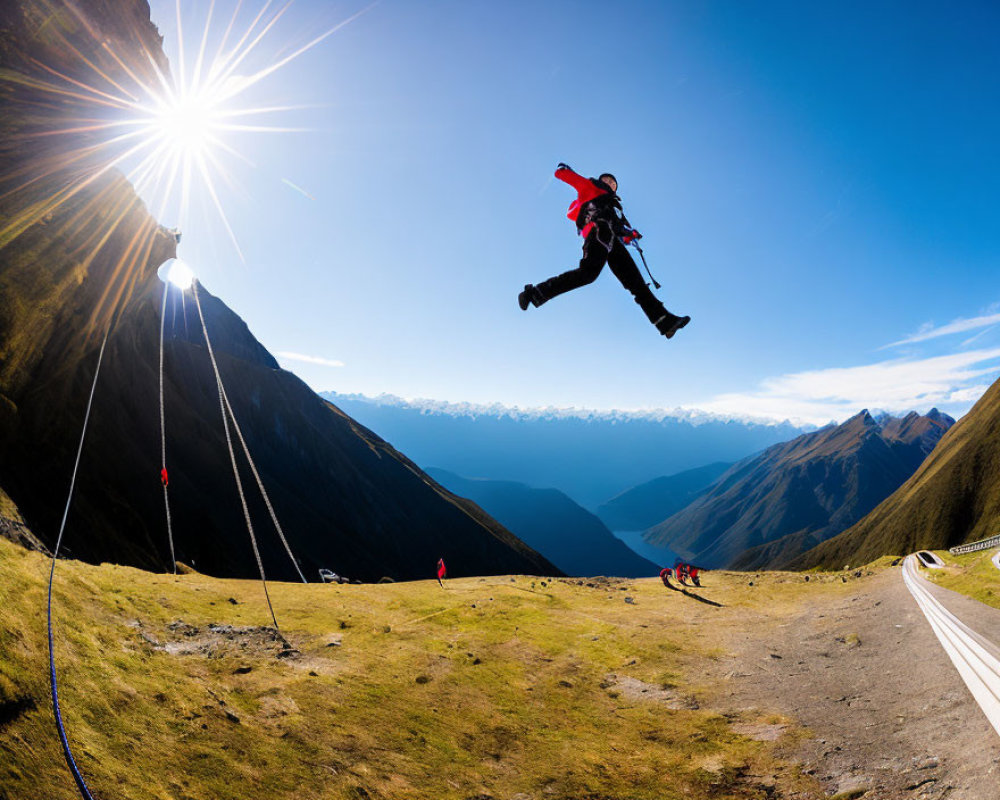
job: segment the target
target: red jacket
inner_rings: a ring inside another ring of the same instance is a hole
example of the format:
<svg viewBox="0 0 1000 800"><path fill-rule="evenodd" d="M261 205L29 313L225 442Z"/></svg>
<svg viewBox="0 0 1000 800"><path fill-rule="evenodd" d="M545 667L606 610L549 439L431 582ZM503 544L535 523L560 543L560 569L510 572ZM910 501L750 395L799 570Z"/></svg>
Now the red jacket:
<svg viewBox="0 0 1000 800"><path fill-rule="evenodd" d="M554 172L555 177L576 189L578 194L577 199L570 204L567 214L568 218L577 223L578 233L585 238L600 220L605 220L612 224L613 229L620 228L623 220L625 224L623 231L615 230L627 244L637 237L636 232L632 231L624 217L620 220L614 213L614 208L621 209L620 201L607 185L596 179L583 177L567 167L561 167ZM582 210L585 217L580 217Z"/></svg>

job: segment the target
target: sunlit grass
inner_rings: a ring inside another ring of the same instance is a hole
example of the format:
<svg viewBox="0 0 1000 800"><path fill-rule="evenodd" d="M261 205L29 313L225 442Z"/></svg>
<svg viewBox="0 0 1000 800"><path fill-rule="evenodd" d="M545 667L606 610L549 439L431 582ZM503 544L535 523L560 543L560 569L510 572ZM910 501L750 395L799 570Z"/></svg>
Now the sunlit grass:
<svg viewBox="0 0 1000 800"><path fill-rule="evenodd" d="M657 580L585 585L526 577L474 579L365 586L275 584L271 590L278 618L297 655L281 658L279 645L256 628L268 620L259 584L190 574L174 577L107 565L96 567L63 561L56 575L57 657L68 729L87 779L102 797L244 798L254 796L309 798L515 796L571 798L764 798L760 779L814 792L814 784L776 756L773 745L734 733L727 718L690 700L699 696L702 665L717 655L713 638L691 635L698 623L742 624L746 609L793 607L803 590L847 592L839 577L805 583L800 575L762 574L751 588L745 575L710 574L701 593L725 604L721 610L664 590ZM34 706L0 729L0 786L16 797L72 798L75 790L63 765L48 706L44 638L44 559L0 540L0 585L7 589L0 613L0 704L29 700ZM628 677L681 699L677 707L631 695L608 679ZM249 628L235 636L204 636L212 622ZM155 644L199 648L187 653L167 653ZM771 715L747 712L749 722L767 722Z"/></svg>
<svg viewBox="0 0 1000 800"><path fill-rule="evenodd" d="M922 570L923 574L936 584L968 596L987 605L1000 608L1000 571L993 564L991 560L996 550L991 549L962 555L952 555L945 551L934 551L945 563L945 568L938 570Z"/></svg>

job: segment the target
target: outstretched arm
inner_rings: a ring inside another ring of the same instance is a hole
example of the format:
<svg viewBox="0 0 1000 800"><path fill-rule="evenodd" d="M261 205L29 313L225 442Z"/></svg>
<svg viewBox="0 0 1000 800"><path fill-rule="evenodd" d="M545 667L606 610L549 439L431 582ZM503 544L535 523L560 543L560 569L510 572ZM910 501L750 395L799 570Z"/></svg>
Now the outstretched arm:
<svg viewBox="0 0 1000 800"><path fill-rule="evenodd" d="M592 186L591 182L586 178L578 174L564 163L560 163L555 172L555 177L571 186L579 192L588 187Z"/></svg>

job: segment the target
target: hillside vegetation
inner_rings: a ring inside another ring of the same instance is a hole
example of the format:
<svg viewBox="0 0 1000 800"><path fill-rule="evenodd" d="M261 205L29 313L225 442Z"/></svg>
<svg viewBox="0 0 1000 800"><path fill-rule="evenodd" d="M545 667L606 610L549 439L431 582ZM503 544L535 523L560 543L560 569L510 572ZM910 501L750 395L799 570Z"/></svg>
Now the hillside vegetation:
<svg viewBox="0 0 1000 800"><path fill-rule="evenodd" d="M56 575L57 656L66 723L81 767L99 798L344 798L715 798L822 797L815 782L779 759L778 748L803 734L791 724L779 742L756 741L736 733L732 726L775 723L775 716L754 709L725 717L706 707L699 677L707 659L717 658L712 638L692 635L703 625L740 627L748 607L774 615L793 607L802 591L846 592L839 579L776 578L761 598L742 576L712 573L699 593L720 607L665 589L657 581L555 580L521 576L450 581L356 586L271 584L271 595L289 647L262 624L268 619L260 584L188 574L175 577L109 565L98 566L62 561ZM52 722L45 661L44 594L48 561L0 539L0 745L0 798L75 798Z"/></svg>
<svg viewBox="0 0 1000 800"><path fill-rule="evenodd" d="M925 417L913 412L901 418L874 418L865 410L841 424L803 435L736 464L691 505L643 534L652 545L667 547L704 566L745 570L786 569L792 560L810 548L851 527L908 479L955 421L933 408ZM873 553L863 561L871 561L888 553L909 551L889 549Z"/></svg>
<svg viewBox="0 0 1000 800"><path fill-rule="evenodd" d="M925 576L936 584L968 596L986 605L1000 609L1000 572L991 561L997 550L991 549L960 555L951 555L946 551L935 552L945 563L944 569L924 570Z"/></svg>
<svg viewBox="0 0 1000 800"><path fill-rule="evenodd" d="M853 527L813 549L794 562L793 568L825 567L835 568L848 563L862 563L887 553L905 553L920 549L943 549L995 535L1000 524L1000 385L1000 380L992 385L969 412L948 431L916 472L896 491Z"/></svg>

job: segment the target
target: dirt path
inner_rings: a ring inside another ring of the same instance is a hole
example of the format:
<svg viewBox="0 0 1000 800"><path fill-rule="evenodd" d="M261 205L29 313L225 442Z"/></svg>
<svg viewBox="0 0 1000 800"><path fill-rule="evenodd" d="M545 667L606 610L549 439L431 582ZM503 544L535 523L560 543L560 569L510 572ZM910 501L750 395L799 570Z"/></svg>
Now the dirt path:
<svg viewBox="0 0 1000 800"><path fill-rule="evenodd" d="M898 568L853 583L858 591L830 602L828 593L818 593L789 617L747 615L740 631L727 626L718 645L727 653L710 670L714 706L735 712L752 707L790 716L815 733L813 738L800 741L788 755L804 763L832 794L868 790L864 797L881 800L924 798L931 800L995 800L1000 794L1000 741L937 641L927 621L905 587ZM1000 611L935 586L935 595L972 628L1000 643Z"/></svg>

